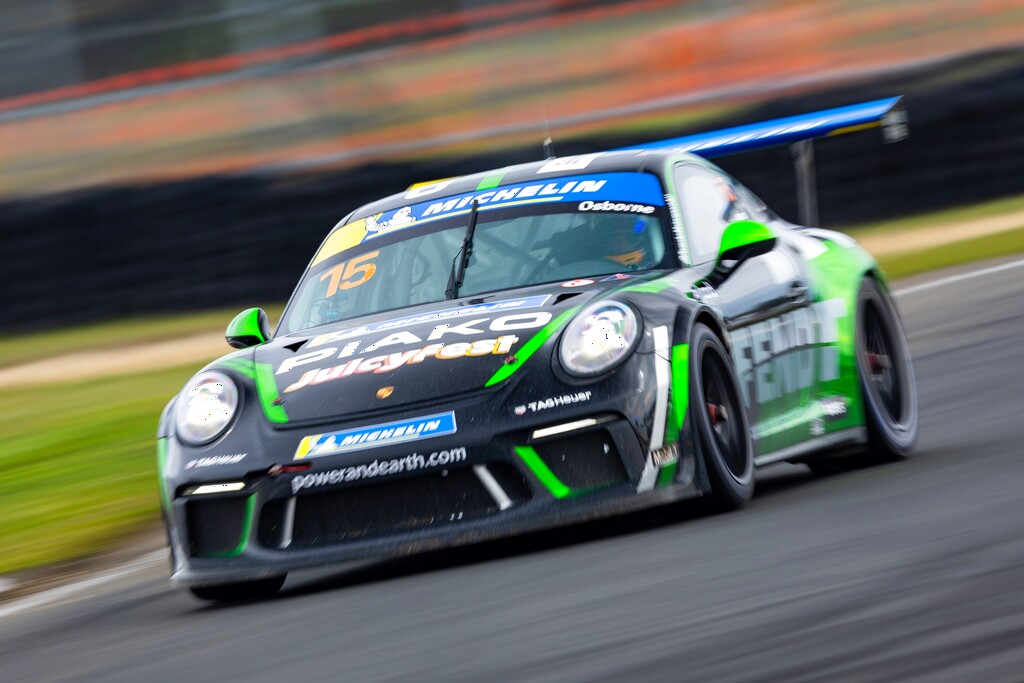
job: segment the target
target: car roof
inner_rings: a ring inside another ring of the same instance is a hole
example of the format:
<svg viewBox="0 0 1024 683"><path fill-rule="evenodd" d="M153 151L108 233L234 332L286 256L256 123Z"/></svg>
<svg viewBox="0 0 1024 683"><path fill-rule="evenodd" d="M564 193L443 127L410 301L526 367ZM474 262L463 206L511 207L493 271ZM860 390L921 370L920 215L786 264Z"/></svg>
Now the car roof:
<svg viewBox="0 0 1024 683"><path fill-rule="evenodd" d="M546 159L452 178L414 185L406 190L362 206L351 215L355 218L385 212L430 199L489 189L533 180L538 182L563 176L620 172L656 172L661 170L663 160L681 156L700 158L689 154L681 155L671 150L630 150L598 153ZM443 183L443 187L434 192L430 192L430 187Z"/></svg>

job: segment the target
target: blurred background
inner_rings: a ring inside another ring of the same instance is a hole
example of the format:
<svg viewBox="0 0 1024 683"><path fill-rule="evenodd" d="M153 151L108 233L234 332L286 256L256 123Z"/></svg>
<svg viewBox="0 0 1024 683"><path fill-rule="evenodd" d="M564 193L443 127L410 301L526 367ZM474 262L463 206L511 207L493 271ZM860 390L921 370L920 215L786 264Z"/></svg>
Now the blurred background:
<svg viewBox="0 0 1024 683"><path fill-rule="evenodd" d="M886 146L876 130L816 144L821 223L853 230L896 277L1024 247L1024 0L442 0L0 0L0 331L0 467L0 573L23 572L85 556L156 529L159 510L151 445L159 410L196 368L227 349L220 334L235 309L257 304L276 313L329 228L356 206L419 182L538 158L547 128L563 156L903 94L910 119L910 139ZM787 148L722 159L720 163L789 220L796 220L795 184Z"/></svg>
<svg viewBox="0 0 1024 683"><path fill-rule="evenodd" d="M356 205L421 181L540 157L546 119L561 155L903 93L911 116L911 141L889 148L852 138L818 145L822 220L827 225L869 221L1010 194L1024 189L1024 74L1019 47L1024 34L1024 3L1019 0L820 0L689 0L550 0L421 2L417 0L167 0L44 0L3 3L0 13L0 225L4 248L0 327L36 328L121 315L284 299L324 232ZM783 215L795 219L793 183L786 148L723 162Z"/></svg>

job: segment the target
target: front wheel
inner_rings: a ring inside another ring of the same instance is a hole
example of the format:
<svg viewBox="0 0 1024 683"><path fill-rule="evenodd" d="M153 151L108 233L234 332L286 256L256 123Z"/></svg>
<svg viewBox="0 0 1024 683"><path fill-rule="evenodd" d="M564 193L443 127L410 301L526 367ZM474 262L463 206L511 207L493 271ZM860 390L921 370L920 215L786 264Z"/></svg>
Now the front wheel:
<svg viewBox="0 0 1024 683"><path fill-rule="evenodd" d="M909 347L898 314L892 301L873 278L866 277L862 282L858 295L857 308L856 357L869 443L864 451L854 455L808 462L809 467L817 474L831 474L896 460L908 454L916 441L918 426L918 398Z"/></svg>
<svg viewBox="0 0 1024 683"><path fill-rule="evenodd" d="M727 352L721 340L705 325L699 323L694 326L690 352L690 411L693 416L711 486L710 501L713 507L720 509L735 509L752 499L755 484L753 450L748 420L740 398L740 389Z"/></svg>
<svg viewBox="0 0 1024 683"><path fill-rule="evenodd" d="M193 586L189 588L190 592L199 599L209 601L248 601L268 598L276 595L285 582L286 574L265 579L234 583L203 586Z"/></svg>

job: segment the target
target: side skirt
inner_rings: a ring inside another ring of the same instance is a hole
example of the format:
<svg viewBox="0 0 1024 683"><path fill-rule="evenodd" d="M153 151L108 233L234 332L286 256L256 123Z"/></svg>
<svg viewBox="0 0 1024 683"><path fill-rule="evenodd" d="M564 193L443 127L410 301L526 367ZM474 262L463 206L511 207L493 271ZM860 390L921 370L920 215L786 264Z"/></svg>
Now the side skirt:
<svg viewBox="0 0 1024 683"><path fill-rule="evenodd" d="M850 428L808 440L770 453L755 457L755 465L759 467L776 462L797 460L816 451L821 451L843 446L867 443L867 431L864 426Z"/></svg>

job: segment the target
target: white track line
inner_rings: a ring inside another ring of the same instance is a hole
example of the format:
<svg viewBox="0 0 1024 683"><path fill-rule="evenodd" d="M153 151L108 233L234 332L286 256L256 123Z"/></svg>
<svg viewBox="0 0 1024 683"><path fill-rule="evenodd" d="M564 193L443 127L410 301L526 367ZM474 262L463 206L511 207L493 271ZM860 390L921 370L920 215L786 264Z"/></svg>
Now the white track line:
<svg viewBox="0 0 1024 683"><path fill-rule="evenodd" d="M901 296L942 286L949 284L1014 268L1024 266L1024 259L1002 264L983 269L950 276L908 287L896 289L895 294Z"/></svg>
<svg viewBox="0 0 1024 683"><path fill-rule="evenodd" d="M133 573L156 566L167 559L167 550L158 550L143 556L115 570L80 581L55 588L22 599L0 608L0 619L54 602L88 589L117 580Z"/></svg>
<svg viewBox="0 0 1024 683"><path fill-rule="evenodd" d="M49 590L17 601L5 607L0 607L0 619L51 603L87 589L107 583L156 565L166 560L166 550L159 550L137 559L116 570L74 583ZM1024 266L1024 259L966 273L950 276L929 282L895 290L896 295L901 296L947 285L953 283L1010 269Z"/></svg>

